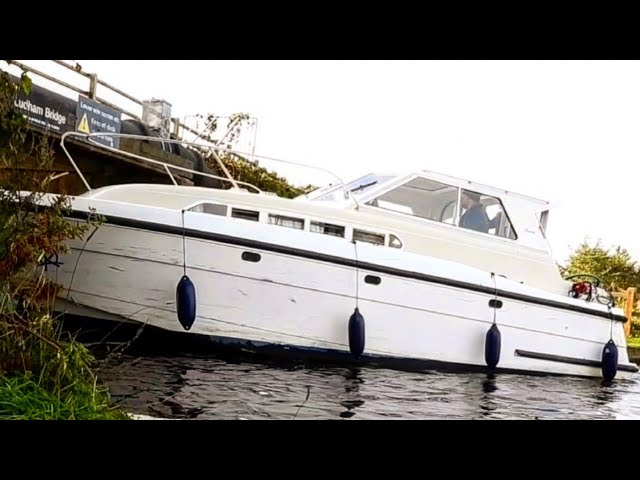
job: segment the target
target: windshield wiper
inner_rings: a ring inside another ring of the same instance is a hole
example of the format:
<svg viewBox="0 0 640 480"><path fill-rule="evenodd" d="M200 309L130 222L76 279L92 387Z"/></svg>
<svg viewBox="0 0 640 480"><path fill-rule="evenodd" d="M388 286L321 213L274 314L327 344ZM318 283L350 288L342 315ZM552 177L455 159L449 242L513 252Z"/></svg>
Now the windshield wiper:
<svg viewBox="0 0 640 480"><path fill-rule="evenodd" d="M376 184L379 182L377 180L366 184L361 185L349 191L354 192Z"/></svg>

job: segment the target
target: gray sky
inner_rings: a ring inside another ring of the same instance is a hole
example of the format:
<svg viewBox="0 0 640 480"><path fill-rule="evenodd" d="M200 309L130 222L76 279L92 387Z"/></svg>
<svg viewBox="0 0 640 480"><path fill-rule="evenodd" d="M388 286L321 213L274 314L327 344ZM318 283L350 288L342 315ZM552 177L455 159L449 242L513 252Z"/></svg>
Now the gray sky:
<svg viewBox="0 0 640 480"><path fill-rule="evenodd" d="M138 98L163 98L172 104L172 116L213 113L223 115L244 111L258 118L255 153L326 167L346 180L371 171L435 170L557 202L549 221L549 239L559 262L586 237L627 248L640 261L640 241L634 232L637 187L640 181L640 61L114 61L78 60L84 69ZM332 180L313 171L304 171L281 164L260 162L296 182L320 184ZM48 61L23 61L69 79L73 84L87 88L87 81ZM99 89L98 93L137 113L140 109ZM36 82L48 88L52 85L32 76ZM73 98L78 94L57 89ZM245 139L253 141L253 131Z"/></svg>

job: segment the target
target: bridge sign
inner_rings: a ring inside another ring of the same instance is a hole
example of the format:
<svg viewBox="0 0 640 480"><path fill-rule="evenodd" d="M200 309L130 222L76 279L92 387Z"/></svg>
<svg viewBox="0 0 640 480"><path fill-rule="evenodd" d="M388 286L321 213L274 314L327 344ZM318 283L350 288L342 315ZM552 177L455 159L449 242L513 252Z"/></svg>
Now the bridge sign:
<svg viewBox="0 0 640 480"><path fill-rule="evenodd" d="M121 133L121 118L122 112L115 110L87 97L79 96L76 114L76 131L84 133L95 133L99 132L112 133ZM117 149L119 148L119 137L99 136L91 137L92 141L98 143Z"/></svg>

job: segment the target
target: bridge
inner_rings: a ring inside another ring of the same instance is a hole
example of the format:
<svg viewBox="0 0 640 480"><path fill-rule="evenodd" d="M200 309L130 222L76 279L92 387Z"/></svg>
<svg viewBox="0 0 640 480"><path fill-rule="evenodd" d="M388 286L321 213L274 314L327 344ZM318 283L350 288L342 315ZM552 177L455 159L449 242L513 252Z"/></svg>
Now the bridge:
<svg viewBox="0 0 640 480"><path fill-rule="evenodd" d="M81 67L61 60L50 60L60 69L71 72L85 82L85 87L78 87L64 80L61 75L56 76L15 60L8 60L8 65L0 65L17 82L19 77L10 73L11 65L27 72L34 83L29 95L20 93L14 105L24 115L32 131L36 134L48 136L53 142L54 160L51 172L56 176L50 187L52 193L79 194L87 190L60 147L60 139L65 132L97 133L101 132L140 135L177 140L198 141L204 147L215 145L219 140L212 139L205 130L199 131L176 118L171 116L171 104L163 99L141 100L98 78L97 74L84 72ZM163 166L138 160L127 155L104 150L78 137L70 137L65 144L92 188L118 183L171 183ZM211 174L217 173L207 165L204 150L173 143L104 136L93 138L97 143L180 167ZM221 187L218 180L178 170L173 172L177 184L202 186L214 188ZM40 85L41 78L61 87L65 94L55 92ZM119 103L109 101L99 95L104 89L124 100ZM121 105L126 102L138 106L138 113ZM24 169L33 168L25 164Z"/></svg>

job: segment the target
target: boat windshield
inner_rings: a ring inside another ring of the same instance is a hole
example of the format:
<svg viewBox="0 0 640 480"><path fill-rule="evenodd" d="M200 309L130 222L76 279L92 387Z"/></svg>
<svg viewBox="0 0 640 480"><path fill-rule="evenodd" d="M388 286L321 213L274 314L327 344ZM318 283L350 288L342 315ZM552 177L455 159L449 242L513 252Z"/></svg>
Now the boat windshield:
<svg viewBox="0 0 640 480"><path fill-rule="evenodd" d="M387 175L369 174L364 176L346 184L347 189L356 196L358 196L379 185L387 182L396 177L393 175ZM339 185L335 185L314 200L321 201L327 201L336 200L342 193L342 187Z"/></svg>

